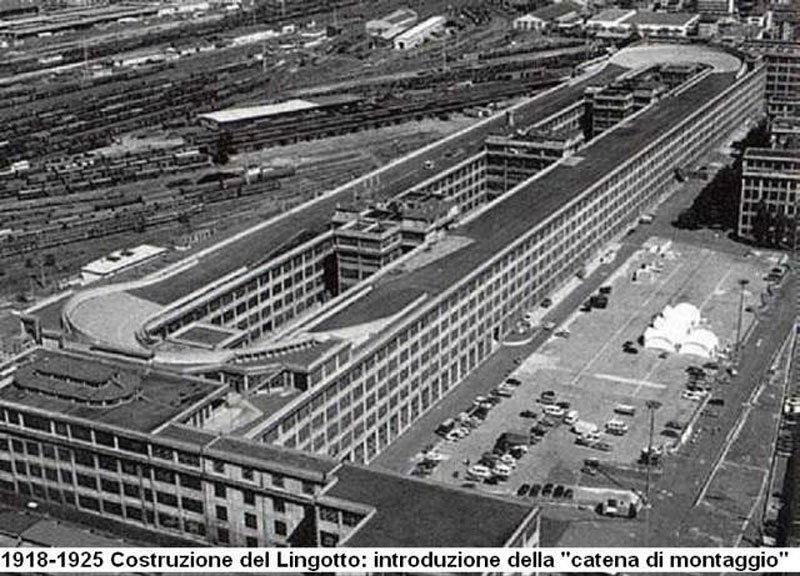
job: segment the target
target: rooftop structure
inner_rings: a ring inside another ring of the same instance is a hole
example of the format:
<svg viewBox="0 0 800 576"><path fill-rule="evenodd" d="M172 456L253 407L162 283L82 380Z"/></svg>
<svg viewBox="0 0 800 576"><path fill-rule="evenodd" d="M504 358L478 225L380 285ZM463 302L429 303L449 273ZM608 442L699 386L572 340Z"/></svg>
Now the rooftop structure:
<svg viewBox="0 0 800 576"><path fill-rule="evenodd" d="M613 8L605 10L587 20L586 25L586 30L600 36L612 36L622 37L635 33L643 36L654 37L685 37L699 21L699 15L690 13L675 13L629 10L625 10Z"/></svg>
<svg viewBox="0 0 800 576"><path fill-rule="evenodd" d="M416 12L408 8L401 8L382 18L371 20L366 23L366 31L369 35L381 37L383 40L390 41L409 28L416 24L418 16Z"/></svg>
<svg viewBox="0 0 800 576"><path fill-rule="evenodd" d="M112 276L124 270L137 266L158 256L166 251L166 249L151 245L143 244L133 248L116 251L102 258L93 261L83 266L81 270L82 279L86 283L88 283Z"/></svg>
<svg viewBox="0 0 800 576"><path fill-rule="evenodd" d="M358 501L373 506L376 511L359 531L351 535L343 544L350 547L376 547L390 540L400 547L501 547L522 545L537 546L538 511L506 498L486 496L477 499L475 491L449 488L431 483L424 483L425 489L421 489L420 483L394 475L345 466L339 473L340 482L333 486L326 496ZM523 525L529 534L519 530Z"/></svg>
<svg viewBox="0 0 800 576"><path fill-rule="evenodd" d="M394 38L394 47L399 50L407 50L418 46L430 38L443 31L447 19L443 16L436 15L429 18L408 29Z"/></svg>
<svg viewBox="0 0 800 576"><path fill-rule="evenodd" d="M173 420L182 420L200 422L211 403L225 395L224 387L202 379L178 376L170 372L149 369L130 363L97 359L78 354L38 350L27 356L12 373L4 377L0 389L0 400L22 404L41 410L119 426L142 432L151 432Z"/></svg>

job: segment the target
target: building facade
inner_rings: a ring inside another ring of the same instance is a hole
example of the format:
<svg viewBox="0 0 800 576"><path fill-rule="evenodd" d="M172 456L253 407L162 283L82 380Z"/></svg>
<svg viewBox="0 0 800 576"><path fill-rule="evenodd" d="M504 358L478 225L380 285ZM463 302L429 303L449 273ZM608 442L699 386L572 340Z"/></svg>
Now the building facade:
<svg viewBox="0 0 800 576"><path fill-rule="evenodd" d="M773 221L779 218L795 219L798 215L800 203L800 149L791 149L748 148L744 155L742 169L742 187L739 216L738 235L744 238L754 238L754 224L758 227L757 220L765 214ZM768 220L761 223L762 229L774 226Z"/></svg>

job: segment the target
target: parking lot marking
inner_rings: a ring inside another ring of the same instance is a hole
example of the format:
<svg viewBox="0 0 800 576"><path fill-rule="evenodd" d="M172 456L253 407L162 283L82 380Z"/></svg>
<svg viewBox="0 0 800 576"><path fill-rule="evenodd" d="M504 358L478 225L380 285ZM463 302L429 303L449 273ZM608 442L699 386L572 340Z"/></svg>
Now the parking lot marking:
<svg viewBox="0 0 800 576"><path fill-rule="evenodd" d="M730 275L732 272L732 268L728 268L728 270L723 275L717 283L712 291L710 291L698 308L701 313L705 307L711 299L713 297L717 294L720 288Z"/></svg>
<svg viewBox="0 0 800 576"><path fill-rule="evenodd" d="M619 336L633 321L639 317L638 312L630 315L628 319L615 331L577 373L569 383L569 386L574 386L582 376L586 374L594 363L603 356L606 350L612 343L616 342ZM660 286L666 286L674 275L683 267L684 263L680 262L662 281ZM640 307L643 308L647 307L652 299L658 295L658 290L652 290L649 296L641 303Z"/></svg>
<svg viewBox="0 0 800 576"><path fill-rule="evenodd" d="M668 387L666 385L642 379L627 378L608 374L595 373L593 376L599 379L609 381L637 386L637 389L644 387L656 389L664 389Z"/></svg>

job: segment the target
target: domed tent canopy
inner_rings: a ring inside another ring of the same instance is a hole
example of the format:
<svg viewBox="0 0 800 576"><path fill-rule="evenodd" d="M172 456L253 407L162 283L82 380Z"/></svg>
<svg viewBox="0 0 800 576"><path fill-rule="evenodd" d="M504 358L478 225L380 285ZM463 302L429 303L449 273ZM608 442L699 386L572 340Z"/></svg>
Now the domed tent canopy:
<svg viewBox="0 0 800 576"><path fill-rule="evenodd" d="M663 314L670 324L677 325L688 328L698 325L701 319L699 310L693 304L685 303L680 303L673 307L666 306Z"/></svg>
<svg viewBox="0 0 800 576"><path fill-rule="evenodd" d="M682 354L689 354L699 356L705 358L711 358L715 356L719 347L719 341L716 335L712 331L705 329L700 328L692 330L689 334L688 337L683 343L680 350Z"/></svg>
<svg viewBox="0 0 800 576"><path fill-rule="evenodd" d="M648 327L644 334L645 346L646 348L670 352L676 352L676 343L673 336L670 332L653 327Z"/></svg>

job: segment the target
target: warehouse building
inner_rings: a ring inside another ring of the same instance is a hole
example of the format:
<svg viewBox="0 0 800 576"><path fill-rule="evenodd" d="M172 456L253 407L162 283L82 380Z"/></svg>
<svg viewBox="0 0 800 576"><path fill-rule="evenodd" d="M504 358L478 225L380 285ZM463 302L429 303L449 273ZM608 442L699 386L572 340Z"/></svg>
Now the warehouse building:
<svg viewBox="0 0 800 576"><path fill-rule="evenodd" d="M405 31L394 38L394 47L398 50L408 50L417 47L429 39L443 32L445 27L446 19L444 16L432 16Z"/></svg>
<svg viewBox="0 0 800 576"><path fill-rule="evenodd" d="M403 32L416 24L418 17L416 12L408 8L401 8L382 18L371 20L366 23L366 33L371 36L376 36L386 41L390 41Z"/></svg>

